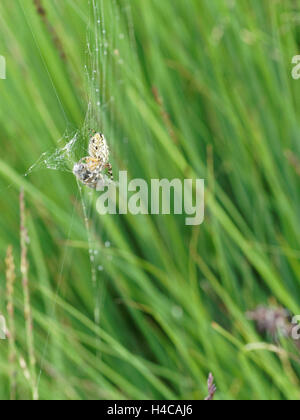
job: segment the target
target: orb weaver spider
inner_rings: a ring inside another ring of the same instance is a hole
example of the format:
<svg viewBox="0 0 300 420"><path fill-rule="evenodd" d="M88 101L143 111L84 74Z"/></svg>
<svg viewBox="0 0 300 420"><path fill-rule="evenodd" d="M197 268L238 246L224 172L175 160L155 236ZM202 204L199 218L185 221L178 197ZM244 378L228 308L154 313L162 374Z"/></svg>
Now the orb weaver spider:
<svg viewBox="0 0 300 420"><path fill-rule="evenodd" d="M74 165L73 172L77 179L78 179L85 185L91 188L97 188L98 183L108 183L113 181L112 165L109 162L109 148L105 136L101 133L91 130L90 141L89 140L88 150L89 156L82 158L79 162Z"/></svg>

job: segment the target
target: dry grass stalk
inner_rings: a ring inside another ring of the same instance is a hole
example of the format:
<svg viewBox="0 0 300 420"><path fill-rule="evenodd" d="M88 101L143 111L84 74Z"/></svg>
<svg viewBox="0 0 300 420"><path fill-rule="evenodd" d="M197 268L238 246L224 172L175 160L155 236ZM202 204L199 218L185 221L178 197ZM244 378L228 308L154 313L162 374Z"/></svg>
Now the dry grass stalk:
<svg viewBox="0 0 300 420"><path fill-rule="evenodd" d="M213 373L210 373L208 379L207 386L208 384L208 391L209 395L205 398L205 401L210 401L214 399L214 395L215 395L217 389L214 383L214 378L212 374Z"/></svg>
<svg viewBox="0 0 300 420"><path fill-rule="evenodd" d="M30 380L32 388L32 395L34 400L38 400L38 393L36 376L35 369L36 361L34 351L33 326L32 314L31 310L30 301L29 282L28 277L28 263L27 252L28 234L25 223L26 221L25 212L25 208L24 191L22 190L20 194L20 219L21 253L21 269L22 283L24 298L24 313L26 328L26 335L29 358Z"/></svg>
<svg viewBox="0 0 300 420"><path fill-rule="evenodd" d="M288 160L290 164L294 169L298 176L299 175L300 177L300 162L298 157L290 150L286 150L285 153L285 155Z"/></svg>
<svg viewBox="0 0 300 420"><path fill-rule="evenodd" d="M178 139L173 128L173 127L169 113L167 112L165 108L163 99L160 94L157 87L153 85L152 90L155 100L159 107L162 118L165 125L171 138L175 144L178 144Z"/></svg>
<svg viewBox="0 0 300 420"><path fill-rule="evenodd" d="M43 5L42 0L33 0L33 2L36 8L37 12L41 18L44 24L51 36L54 44L63 60L66 60L66 55L64 50L63 45L55 29L50 22L48 18L46 10Z"/></svg>
<svg viewBox="0 0 300 420"><path fill-rule="evenodd" d="M15 267L13 253L13 249L10 245L7 250L6 259L5 261L6 265L6 291L7 303L8 325L8 330L7 335L9 343L9 353L10 375L10 399L15 401L16 397L16 378L17 374L16 365L16 355L15 334L14 311L14 302L13 298L14 294L14 285L16 276L15 273Z"/></svg>

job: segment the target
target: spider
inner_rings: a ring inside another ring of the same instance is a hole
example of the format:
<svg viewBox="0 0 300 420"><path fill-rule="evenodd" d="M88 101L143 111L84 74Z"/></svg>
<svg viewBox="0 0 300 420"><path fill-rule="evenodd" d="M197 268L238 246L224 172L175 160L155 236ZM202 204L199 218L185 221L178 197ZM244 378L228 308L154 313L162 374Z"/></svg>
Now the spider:
<svg viewBox="0 0 300 420"><path fill-rule="evenodd" d="M85 185L91 188L97 188L98 183L102 182L106 184L113 180L112 166L109 162L109 148L106 140L104 135L98 132L92 131L93 134L90 139L88 149L89 156L81 159L78 163L74 165L73 172L76 177Z"/></svg>

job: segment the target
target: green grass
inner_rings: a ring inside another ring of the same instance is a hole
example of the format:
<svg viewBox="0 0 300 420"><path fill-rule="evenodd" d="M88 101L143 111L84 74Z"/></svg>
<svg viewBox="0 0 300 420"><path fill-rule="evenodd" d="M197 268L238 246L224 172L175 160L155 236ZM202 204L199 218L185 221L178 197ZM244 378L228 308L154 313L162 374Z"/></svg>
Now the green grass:
<svg viewBox="0 0 300 420"><path fill-rule="evenodd" d="M25 178L24 173L46 151L55 150L66 129L82 129L86 115L88 86L84 69L89 8L86 0L43 1L47 14L39 16L32 0L2 0L0 6L0 52L7 60L7 80L0 80L0 182L1 200L0 241L1 245L0 312L6 316L4 259L8 245L12 243L17 267L20 259L19 190L24 187L27 209L27 225L29 232L30 286L40 399L204 399L207 394L206 382L209 372L213 372L218 390L216 396L219 400L300 399L300 365L295 359L296 350L288 347L279 355L266 345L263 350L250 350L249 343L272 342L257 332L244 313L260 305L276 301L294 314L300 314L300 283L299 244L300 222L299 168L294 168L300 153L299 139L300 83L291 78L292 57L299 53L299 2L290 0L284 2L263 0L231 1L190 0L102 1L109 54L100 56L101 88L105 104L87 123L101 119L101 128L110 142L114 171L127 170L131 178L206 178L206 215L204 224L199 227L186 227L182 216L98 216L94 208L93 198L84 191L82 201L74 176L66 171L48 170L39 165ZM96 263L105 269L98 274L102 302L100 327L94 323L95 291L92 283L87 232L81 202L86 203L93 247L99 251ZM15 291L16 353L28 362L21 278L18 270ZM8 399L10 394L8 341L0 341L0 399ZM17 399L32 398L31 385L17 364ZM294 165L285 157L288 150L293 152ZM81 154L85 143L82 138L76 151ZM159 106L153 87L164 102Z"/></svg>

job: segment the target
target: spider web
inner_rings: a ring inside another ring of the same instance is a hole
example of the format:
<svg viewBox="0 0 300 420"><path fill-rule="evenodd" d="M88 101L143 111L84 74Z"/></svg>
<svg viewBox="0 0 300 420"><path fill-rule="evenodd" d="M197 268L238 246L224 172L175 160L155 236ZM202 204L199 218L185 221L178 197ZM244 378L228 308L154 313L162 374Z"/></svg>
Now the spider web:
<svg viewBox="0 0 300 420"><path fill-rule="evenodd" d="M24 176L29 176L32 172L43 169L67 172L72 172L75 163L87 154L90 129L103 132L108 141L112 157L114 153L114 141L116 128L114 110L113 106L115 99L113 92L120 89L123 84L123 67L124 61L120 54L119 45L127 40L131 45L134 38L130 7L126 0L119 2L112 0L106 3L102 0L88 0L89 14L86 41L86 64L83 70L86 77L86 94L87 110L82 126L76 129L71 128L61 101L56 91L45 61L44 64L52 83L58 101L66 120L66 131L54 149L45 151L33 165L28 170ZM94 310L94 319L96 324L100 326L101 316L101 311L105 296L105 283L101 274L103 270L97 237L99 238L99 217L95 209L95 192L82 185L74 176L74 182L77 182L79 199L82 207L88 244L91 276L91 281L94 288L95 303ZM66 245L54 302L53 313L55 313L56 303L63 277L64 267L68 250L68 245ZM40 365L39 382L44 369L44 362L46 358L50 335L49 330ZM71 235L74 214L73 214L67 241L68 243ZM110 242L106 241L105 246L110 247ZM38 43L33 32L33 36L38 47ZM124 31L120 31L121 26ZM26 14L23 7L25 18Z"/></svg>
<svg viewBox="0 0 300 420"><path fill-rule="evenodd" d="M129 20L130 7L126 0L122 0L123 7L119 5L116 0L112 0L104 8L104 0L87 0L90 9L86 40L86 63L84 70L86 81L86 94L87 110L85 118L81 127L74 129L68 120L61 101L57 93L44 59L43 61L66 121L66 130L61 139L59 139L55 148L45 151L27 171L25 177L35 171L43 169L57 170L72 173L73 165L86 155L90 136L90 130L96 130L104 133L108 141L112 154L114 147L114 136L110 136L114 131L114 116L113 105L115 98L112 93L116 87L123 85L122 68L124 61L119 54L119 44L124 42L126 36L128 42L132 42L133 30L132 25ZM119 31L119 22L125 19L127 23L127 34ZM39 46L33 31L32 34L39 49ZM109 19L105 18L109 12ZM110 20L109 26L105 23ZM121 12L123 15L121 20Z"/></svg>

